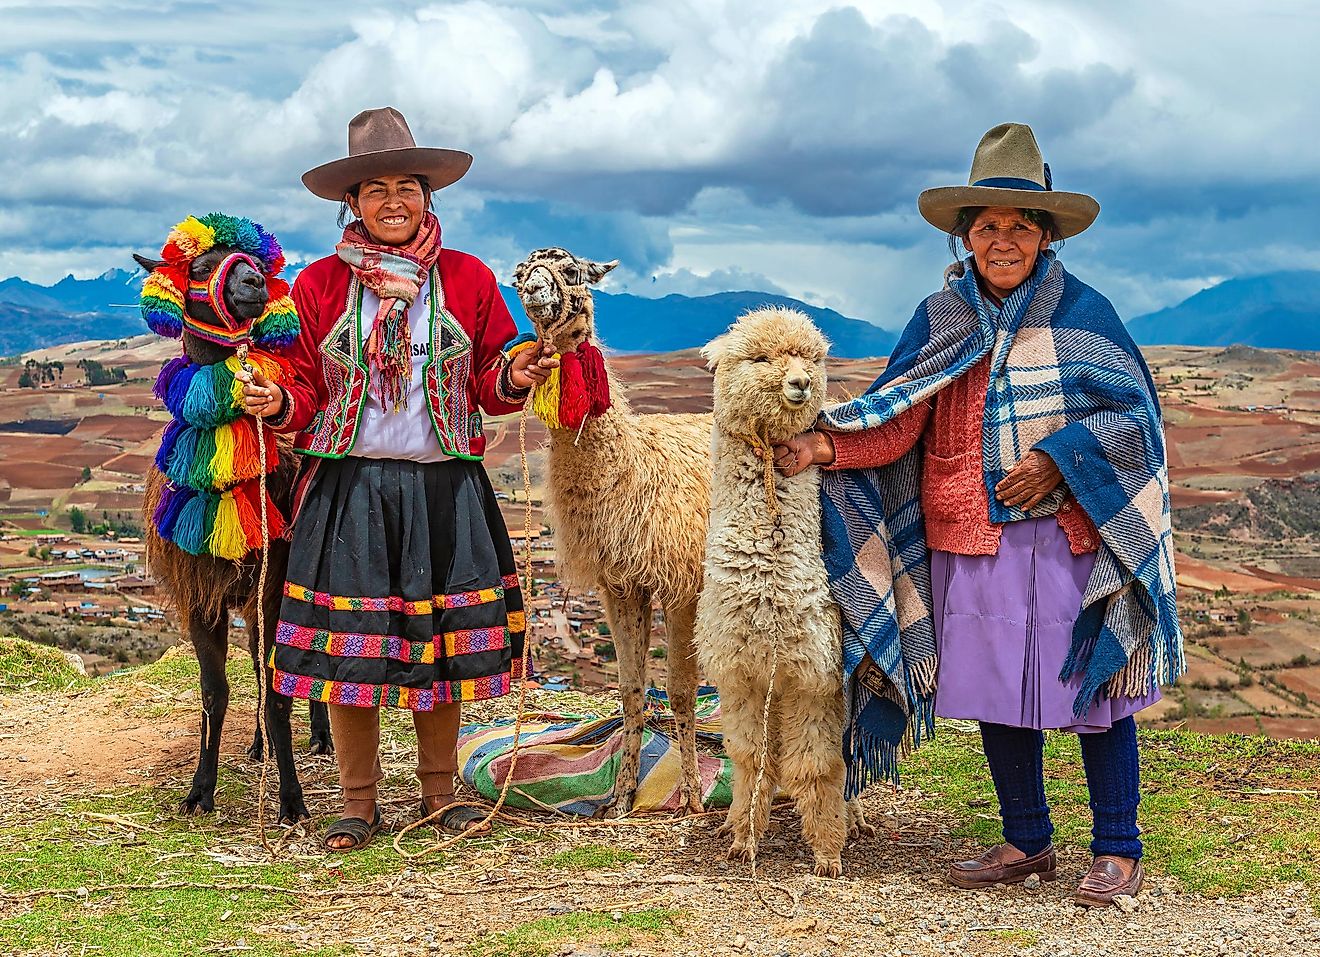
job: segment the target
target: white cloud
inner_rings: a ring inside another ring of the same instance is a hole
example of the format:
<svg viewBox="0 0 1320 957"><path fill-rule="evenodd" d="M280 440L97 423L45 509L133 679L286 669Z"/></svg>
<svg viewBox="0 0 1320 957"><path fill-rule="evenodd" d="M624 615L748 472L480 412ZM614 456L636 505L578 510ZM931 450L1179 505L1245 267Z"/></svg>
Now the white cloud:
<svg viewBox="0 0 1320 957"><path fill-rule="evenodd" d="M644 293L753 279L887 325L904 322L916 300L937 285L946 254L938 235L914 214L920 188L963 180L979 133L1008 118L1033 123L1061 187L1095 192L1104 210L1097 227L1065 248L1065 262L1098 281L1128 315L1165 304L1214 277L1317 262L1308 236L1320 182L1307 89L1314 85L1320 10L1279 0L1241 6L1124 0L1098 5L1079 0L892 2L885 0L526 2L399 3L378 7L309 0L247 8L179 0L26 3L0 2L0 250L0 269L45 279L117 265L123 250L157 247L169 225L188 213L217 208L259 217L301 258L313 258L335 240L334 207L300 189L300 172L343 153L347 118L362 109L391 103L405 112L421 142L470 149L477 161L466 182L442 196L447 238L505 268L536 244L577 244L586 255L626 258L613 281Z"/></svg>

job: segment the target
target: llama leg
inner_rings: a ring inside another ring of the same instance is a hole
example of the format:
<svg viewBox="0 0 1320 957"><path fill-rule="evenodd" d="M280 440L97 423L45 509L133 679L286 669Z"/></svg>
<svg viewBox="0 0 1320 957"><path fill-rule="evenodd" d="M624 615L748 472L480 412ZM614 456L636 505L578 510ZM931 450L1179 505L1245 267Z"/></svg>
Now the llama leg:
<svg viewBox="0 0 1320 957"><path fill-rule="evenodd" d="M695 604L665 609L666 628L668 635L667 690L670 706L675 717L677 742L679 746L682 772L682 800L679 813L700 813L702 809L702 788L698 768L696 747L695 708L697 685L697 666L693 632L696 614Z"/></svg>
<svg viewBox="0 0 1320 957"><path fill-rule="evenodd" d="M841 854L850 824L843 796L845 768L842 752L843 703L839 696L822 695L814 688L797 687L784 695L782 726L782 773L786 788L796 797L804 836L812 847L815 858L815 873L819 876L838 877L842 874Z"/></svg>
<svg viewBox="0 0 1320 957"><path fill-rule="evenodd" d="M646 656L649 649L649 636L652 611L649 595L633 593L625 596L606 592L605 607L616 650L619 672L619 682L624 714L623 744L610 811L610 816L623 817L631 812L637 789L644 724L644 689Z"/></svg>
<svg viewBox="0 0 1320 957"><path fill-rule="evenodd" d="M848 821L848 840L856 840L862 837L874 837L877 833L877 829L866 820L860 797L856 797L846 803Z"/></svg>
<svg viewBox="0 0 1320 957"><path fill-rule="evenodd" d="M279 779L279 821L290 823L310 817L305 802L294 759L291 723L292 699L275 691L273 685L273 670L261 659L262 651L256 639L257 632L255 624L250 631L250 649L260 681L265 681L265 724L271 755L275 758ZM265 621L266 631L265 651L269 656L278 622L277 618L268 614ZM261 733L258 725L258 739Z"/></svg>
<svg viewBox="0 0 1320 957"><path fill-rule="evenodd" d="M723 720L725 750L734 765L733 797L730 809L720 833L733 835L728 857L732 859L750 860L753 839L759 840L766 830L770 809L779 775L773 739L775 729L770 729L771 743L766 749L764 769L753 808L753 794L756 790L763 740L763 718L765 687L726 681L721 687L721 709Z"/></svg>
<svg viewBox="0 0 1320 957"><path fill-rule="evenodd" d="M253 741L247 752L248 758L255 763L263 760L265 743L262 736L261 723L256 721L255 725ZM260 683L263 679L263 671L259 658L259 654L254 651L252 655L252 661L255 680ZM249 648L255 648L255 640L256 626L254 622L248 626Z"/></svg>
<svg viewBox="0 0 1320 957"><path fill-rule="evenodd" d="M330 725L327 705L323 702L317 701L309 701L310 737L309 753L313 754L326 755L333 755L334 747Z"/></svg>
<svg viewBox="0 0 1320 957"><path fill-rule="evenodd" d="M229 699L229 687L225 667L227 648L227 612L222 612L219 621L207 622L196 616L188 615L186 627L199 663L202 700L202 707L199 758L189 794L178 806L181 814L211 813L214 809L214 797L217 780L221 737Z"/></svg>

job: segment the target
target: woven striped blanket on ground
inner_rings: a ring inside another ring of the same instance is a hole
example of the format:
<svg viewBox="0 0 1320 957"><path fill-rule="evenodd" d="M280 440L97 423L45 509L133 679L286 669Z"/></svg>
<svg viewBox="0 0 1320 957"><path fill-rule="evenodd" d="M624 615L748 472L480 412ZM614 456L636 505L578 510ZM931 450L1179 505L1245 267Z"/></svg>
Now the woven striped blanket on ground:
<svg viewBox="0 0 1320 957"><path fill-rule="evenodd" d="M622 745L623 714L597 718L544 712L524 718L513 782L507 798L507 806L529 810L553 810L563 813L591 817L611 802ZM678 810L681 802L681 771L679 749L673 734L673 718L663 693L652 689L647 693L647 710L634 812ZM490 801L497 799L510 767L514 725L513 718L493 723L462 727L458 744L460 773L464 782ZM730 806L733 764L727 757L698 753L703 805L708 809ZM697 701L697 730L699 741L721 743L718 693L705 687Z"/></svg>

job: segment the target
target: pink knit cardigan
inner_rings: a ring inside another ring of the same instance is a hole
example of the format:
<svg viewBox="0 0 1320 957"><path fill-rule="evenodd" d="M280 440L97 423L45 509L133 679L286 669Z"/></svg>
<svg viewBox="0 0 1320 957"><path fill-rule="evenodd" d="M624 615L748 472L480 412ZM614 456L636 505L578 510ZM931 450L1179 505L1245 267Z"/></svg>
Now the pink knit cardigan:
<svg viewBox="0 0 1320 957"><path fill-rule="evenodd" d="M930 400L916 406L882 426L857 432L830 433L835 449L835 461L826 468L835 469L878 467L896 461L920 440L924 440L921 497L929 548L964 555L996 555L1003 525L991 522L982 461L982 423L989 376L989 355ZM1084 554L1098 550L1098 529L1071 495L1067 495L1056 516L1074 554Z"/></svg>

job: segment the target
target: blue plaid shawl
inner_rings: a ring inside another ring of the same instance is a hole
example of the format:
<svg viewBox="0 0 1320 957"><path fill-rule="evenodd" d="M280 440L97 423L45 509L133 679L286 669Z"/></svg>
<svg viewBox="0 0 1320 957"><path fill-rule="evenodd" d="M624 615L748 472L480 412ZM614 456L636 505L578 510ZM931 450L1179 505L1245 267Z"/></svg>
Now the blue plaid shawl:
<svg viewBox="0 0 1320 957"><path fill-rule="evenodd" d="M984 474L992 521L1002 523L1052 514L1069 490L1099 529L1102 542L1081 606L1061 680L1084 676L1073 710L1082 717L1099 695L1136 696L1176 679L1185 669L1176 603L1166 455L1159 403L1146 364L1108 300L1073 276L1047 251L1030 277L1006 301L996 317L983 302L969 262L951 267L944 289L923 301L905 330L883 375L860 397L824 410L818 426L829 431L857 431L878 426L937 393L989 353L991 364L982 433ZM933 732L936 653L929 557L920 498L921 454L919 446L881 469L823 471L823 540L831 590L843 613L845 685L849 711L845 742L850 796L875 777L896 778L898 757ZM998 502L993 489L1028 450L1048 452L1067 482L1029 514ZM867 658L876 666L858 673Z"/></svg>

